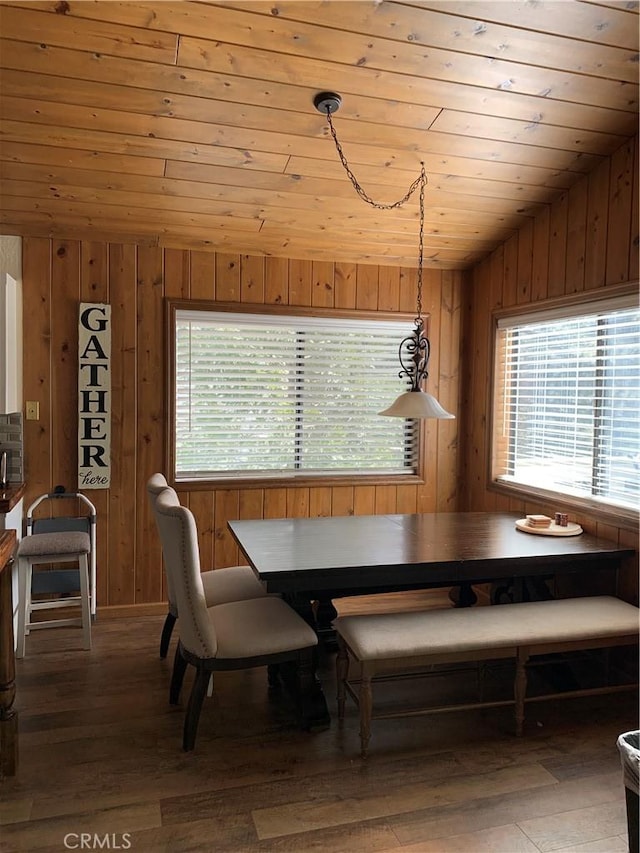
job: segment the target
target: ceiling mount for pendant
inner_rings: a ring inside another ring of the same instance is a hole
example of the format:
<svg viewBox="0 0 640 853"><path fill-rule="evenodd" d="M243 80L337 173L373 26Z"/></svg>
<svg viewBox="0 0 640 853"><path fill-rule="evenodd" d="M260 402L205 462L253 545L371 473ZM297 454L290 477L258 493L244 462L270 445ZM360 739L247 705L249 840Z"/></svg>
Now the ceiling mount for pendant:
<svg viewBox="0 0 640 853"><path fill-rule="evenodd" d="M313 101L315 108L320 112L324 114L337 112L336 111L340 108L342 100L341 96L339 94L332 92L321 92L316 94Z"/></svg>

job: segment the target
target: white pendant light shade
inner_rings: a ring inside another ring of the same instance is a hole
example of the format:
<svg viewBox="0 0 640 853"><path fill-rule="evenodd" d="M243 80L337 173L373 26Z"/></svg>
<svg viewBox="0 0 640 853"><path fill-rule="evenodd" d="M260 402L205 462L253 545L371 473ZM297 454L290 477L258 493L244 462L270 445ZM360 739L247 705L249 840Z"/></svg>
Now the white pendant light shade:
<svg viewBox="0 0 640 853"><path fill-rule="evenodd" d="M409 419L422 419L426 418L439 419L454 419L455 415L447 412L431 394L419 390L403 392L391 406L379 413L379 415Z"/></svg>

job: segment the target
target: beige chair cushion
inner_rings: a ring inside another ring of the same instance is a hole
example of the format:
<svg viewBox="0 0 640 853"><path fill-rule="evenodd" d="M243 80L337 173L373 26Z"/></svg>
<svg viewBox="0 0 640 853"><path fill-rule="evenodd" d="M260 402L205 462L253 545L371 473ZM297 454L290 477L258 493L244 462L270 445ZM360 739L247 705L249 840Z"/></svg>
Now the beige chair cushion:
<svg viewBox="0 0 640 853"><path fill-rule="evenodd" d="M79 531L69 531L67 532L37 533L24 537L20 542L17 553L18 557L41 557L80 554L89 554L91 547L89 534Z"/></svg>
<svg viewBox="0 0 640 853"><path fill-rule="evenodd" d="M276 597L266 596L259 599L231 602L210 608L208 612L214 624L218 642L217 657L226 659L249 658L269 654L274 654L317 645L317 634L288 604Z"/></svg>
<svg viewBox="0 0 640 853"><path fill-rule="evenodd" d="M574 599L543 601L482 607L339 617L333 623L357 658L362 661L425 656L474 650L493 649L633 634L638 632L640 611L632 605L612 597L599 596Z"/></svg>

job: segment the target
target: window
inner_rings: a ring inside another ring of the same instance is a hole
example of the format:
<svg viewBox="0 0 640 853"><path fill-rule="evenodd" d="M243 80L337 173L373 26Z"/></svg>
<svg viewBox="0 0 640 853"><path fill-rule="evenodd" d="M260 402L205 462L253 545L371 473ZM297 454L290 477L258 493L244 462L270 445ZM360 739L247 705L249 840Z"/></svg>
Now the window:
<svg viewBox="0 0 640 853"><path fill-rule="evenodd" d="M640 316L636 295L551 309L518 316L498 318L495 354L493 477L498 481L625 508L637 508L640 495Z"/></svg>
<svg viewBox="0 0 640 853"><path fill-rule="evenodd" d="M416 475L418 466L419 429L418 422L377 416L408 385L399 379L398 344L409 332L409 321L339 318L320 316L239 313L235 310L211 310L177 307L173 316L173 420L175 479L182 480L293 478Z"/></svg>

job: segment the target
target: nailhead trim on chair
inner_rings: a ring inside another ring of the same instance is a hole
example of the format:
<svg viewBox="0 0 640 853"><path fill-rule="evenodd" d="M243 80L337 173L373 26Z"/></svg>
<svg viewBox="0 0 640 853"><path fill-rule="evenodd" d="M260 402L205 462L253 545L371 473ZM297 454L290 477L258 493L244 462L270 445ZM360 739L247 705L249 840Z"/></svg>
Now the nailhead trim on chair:
<svg viewBox="0 0 640 853"><path fill-rule="evenodd" d="M195 633L199 640L201 645L202 656L206 657L210 656L204 639L201 634L196 621L194 620ZM182 536L181 541L181 549L183 557L183 565L187 563L186 554L186 541L184 527L185 526L181 525ZM187 590L190 612L193 612L193 601L190 588L188 584L184 584Z"/></svg>

